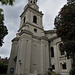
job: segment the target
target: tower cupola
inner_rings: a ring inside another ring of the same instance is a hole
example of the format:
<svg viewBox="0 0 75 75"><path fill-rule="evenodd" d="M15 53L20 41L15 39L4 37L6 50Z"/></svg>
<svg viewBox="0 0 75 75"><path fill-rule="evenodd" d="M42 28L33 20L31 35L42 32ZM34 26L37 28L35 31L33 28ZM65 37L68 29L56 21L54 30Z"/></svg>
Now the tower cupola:
<svg viewBox="0 0 75 75"><path fill-rule="evenodd" d="M28 0L28 4L32 5L33 4L37 4L37 0Z"/></svg>

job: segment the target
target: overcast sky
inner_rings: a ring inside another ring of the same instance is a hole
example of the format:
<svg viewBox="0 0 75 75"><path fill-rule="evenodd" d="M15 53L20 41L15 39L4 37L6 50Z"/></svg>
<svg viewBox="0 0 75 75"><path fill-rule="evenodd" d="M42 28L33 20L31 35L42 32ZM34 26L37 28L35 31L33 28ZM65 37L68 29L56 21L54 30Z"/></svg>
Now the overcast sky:
<svg viewBox="0 0 75 75"><path fill-rule="evenodd" d="M0 55L2 58L9 57L10 56L11 48L11 43L12 45L11 40L15 37L20 25L20 16L23 11L25 5L27 4L28 0L15 0L14 5L15 6L10 7L12 6L2 6L0 3L0 8L3 8L4 10L5 24L7 26L9 34L8 32L8 34L5 38L4 40L4 44L1 48L0 46ZM67 0L38 0L38 4L40 11L42 11L44 15L43 18L43 26L45 30L53 30L54 26L54 19L56 16L57 14L58 16L58 13L63 6L65 3L66 5Z"/></svg>

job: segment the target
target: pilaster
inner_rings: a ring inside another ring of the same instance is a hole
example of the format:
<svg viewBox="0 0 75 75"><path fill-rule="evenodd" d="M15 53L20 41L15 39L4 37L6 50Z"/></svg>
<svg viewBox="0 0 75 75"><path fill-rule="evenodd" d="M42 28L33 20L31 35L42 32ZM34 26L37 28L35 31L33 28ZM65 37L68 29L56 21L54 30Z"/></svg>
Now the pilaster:
<svg viewBox="0 0 75 75"><path fill-rule="evenodd" d="M45 37L41 39L41 66L40 64L41 68L41 74L43 74L47 72L49 67L49 52L48 41L46 37Z"/></svg>
<svg viewBox="0 0 75 75"><path fill-rule="evenodd" d="M31 48L31 42L32 36L28 34L24 33L22 33L19 41L19 50L18 54L17 58L18 56L17 61L16 70L15 75L17 74L18 75L20 74L25 75L29 74L30 70L30 62Z"/></svg>
<svg viewBox="0 0 75 75"><path fill-rule="evenodd" d="M12 40L12 45L10 57L9 62L8 68L7 75L14 75L15 71L16 63L15 57L16 58L18 50L18 42L19 38L17 37ZM13 69L13 72L11 74L11 69Z"/></svg>

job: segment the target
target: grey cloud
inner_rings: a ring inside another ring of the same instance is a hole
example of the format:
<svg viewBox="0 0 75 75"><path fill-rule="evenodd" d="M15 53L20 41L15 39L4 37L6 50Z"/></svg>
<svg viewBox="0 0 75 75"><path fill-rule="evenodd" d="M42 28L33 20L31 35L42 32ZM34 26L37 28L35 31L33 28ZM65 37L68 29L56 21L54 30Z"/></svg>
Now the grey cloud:
<svg viewBox="0 0 75 75"><path fill-rule="evenodd" d="M6 49L9 49L5 47L1 47L3 48L0 48L0 56L5 57L9 57L10 53L10 51Z"/></svg>
<svg viewBox="0 0 75 75"><path fill-rule="evenodd" d="M47 1L40 0L40 2L38 3L40 7L40 10L42 10L44 14L44 29L47 30L55 28L54 27L54 19L57 14L58 16L58 13L63 6L66 2L66 0L45 0ZM47 27L48 27L48 28L47 29Z"/></svg>

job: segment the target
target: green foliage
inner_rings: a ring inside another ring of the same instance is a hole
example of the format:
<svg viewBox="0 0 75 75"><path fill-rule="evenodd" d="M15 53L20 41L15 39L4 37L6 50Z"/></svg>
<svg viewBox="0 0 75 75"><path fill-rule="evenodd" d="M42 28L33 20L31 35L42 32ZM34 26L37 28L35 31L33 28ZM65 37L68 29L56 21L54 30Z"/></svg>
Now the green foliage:
<svg viewBox="0 0 75 75"><path fill-rule="evenodd" d="M75 53L75 41L68 41L63 43L65 44L62 46L62 50L66 51L66 55L68 59L71 58L73 58Z"/></svg>
<svg viewBox="0 0 75 75"><path fill-rule="evenodd" d="M66 55L68 59L71 58L72 58L73 62L72 60L72 70L70 71L70 75L75 75L75 0L67 0L67 4L65 5L64 6L60 11L58 15L55 19L54 25L55 23L56 32L59 38L60 36L61 38L61 39L63 42L62 50L66 51Z"/></svg>
<svg viewBox="0 0 75 75"><path fill-rule="evenodd" d="M0 63L0 74L4 74L7 73L7 69L8 65L4 63Z"/></svg>
<svg viewBox="0 0 75 75"><path fill-rule="evenodd" d="M51 75L55 75L56 74L53 70L51 73L50 71Z"/></svg>
<svg viewBox="0 0 75 75"><path fill-rule="evenodd" d="M52 71L48 71L43 75L56 75L56 72Z"/></svg>
<svg viewBox="0 0 75 75"><path fill-rule="evenodd" d="M8 5L6 4L13 5L13 2L16 0L0 0L1 4L4 5Z"/></svg>
<svg viewBox="0 0 75 75"><path fill-rule="evenodd" d="M0 46L4 45L3 44L3 40L4 38L8 33L7 27L4 25L4 14L2 14L3 11L0 7ZM0 0L0 3L3 5L8 5L6 4L10 5L13 5L13 2L16 0Z"/></svg>
<svg viewBox="0 0 75 75"><path fill-rule="evenodd" d="M8 34L8 30L7 29L5 25L4 27L4 14L2 14L3 10L1 8L0 10L0 46L2 46L3 42L3 38Z"/></svg>
<svg viewBox="0 0 75 75"><path fill-rule="evenodd" d="M75 50L74 52L75 48L75 4L73 3L69 4L64 5L64 6L61 10L58 15L55 19L55 23L53 24L55 24L56 32L59 38L60 36L62 40L64 44L63 43L63 48L62 49L66 51L68 56L74 54L75 54ZM70 1L71 1L72 0L70 0ZM74 0L74 1L75 1L75 0Z"/></svg>
<svg viewBox="0 0 75 75"><path fill-rule="evenodd" d="M75 75L75 54L72 62L72 69L70 71L70 75Z"/></svg>
<svg viewBox="0 0 75 75"><path fill-rule="evenodd" d="M55 22L56 32L59 37L61 37L62 41L72 40L75 39L75 5L73 4L66 5L68 4L66 4L61 10L59 13L59 15L55 18Z"/></svg>
<svg viewBox="0 0 75 75"><path fill-rule="evenodd" d="M67 0L67 4L75 3L75 0Z"/></svg>
<svg viewBox="0 0 75 75"><path fill-rule="evenodd" d="M70 72L70 75L75 75L75 72L74 74L75 70L72 69Z"/></svg>

